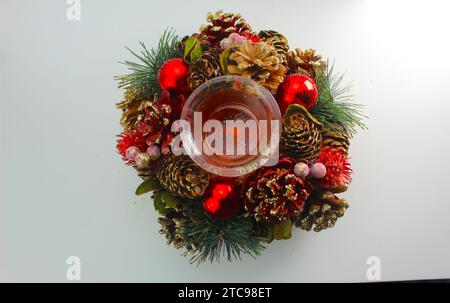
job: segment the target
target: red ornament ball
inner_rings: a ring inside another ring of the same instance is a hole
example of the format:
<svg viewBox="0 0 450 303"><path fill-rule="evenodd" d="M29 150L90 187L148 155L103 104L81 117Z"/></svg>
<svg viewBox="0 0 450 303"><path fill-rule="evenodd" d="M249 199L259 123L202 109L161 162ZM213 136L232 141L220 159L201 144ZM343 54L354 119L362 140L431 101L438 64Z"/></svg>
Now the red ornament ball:
<svg viewBox="0 0 450 303"><path fill-rule="evenodd" d="M162 90L173 91L181 95L187 96L190 92L190 90L187 82L189 67L182 58L173 58L165 62L161 67L158 73L158 83Z"/></svg>
<svg viewBox="0 0 450 303"><path fill-rule="evenodd" d="M222 181L222 180L215 183L209 185L207 192L203 201L203 206L205 211L217 219L224 220L228 219L236 215L240 211L243 209L243 205L239 196L239 190L234 189L236 185L232 182Z"/></svg>
<svg viewBox="0 0 450 303"><path fill-rule="evenodd" d="M304 106L308 110L314 107L317 101L318 97L318 90L314 80L307 76L302 74L289 74L285 79L283 83L279 85L276 95L277 100L281 110L283 114L287 107L291 104L298 104Z"/></svg>

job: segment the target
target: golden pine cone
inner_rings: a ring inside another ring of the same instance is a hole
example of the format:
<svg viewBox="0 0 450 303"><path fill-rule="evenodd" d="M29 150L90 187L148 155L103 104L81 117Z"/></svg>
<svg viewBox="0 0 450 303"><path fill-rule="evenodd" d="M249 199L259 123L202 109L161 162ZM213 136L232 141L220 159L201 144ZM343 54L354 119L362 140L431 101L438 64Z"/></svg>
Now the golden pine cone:
<svg viewBox="0 0 450 303"><path fill-rule="evenodd" d="M282 63L283 59L277 52L274 46L266 42L261 42L254 44L250 41L247 41L231 49L228 58L227 70L229 74L239 75L250 78L261 84L274 93L283 81L286 73L286 68Z"/></svg>
<svg viewBox="0 0 450 303"><path fill-rule="evenodd" d="M135 165L133 166L136 171L137 171L138 177L145 181L148 180L153 179L155 175L156 169L156 165L152 165L147 167L139 167Z"/></svg>
<svg viewBox="0 0 450 303"><path fill-rule="evenodd" d="M339 198L330 191L319 193L313 193L310 198L306 202L302 215L294 221L296 226L304 230L309 231L313 228L314 232L318 232L325 229L334 227L335 224L338 218L342 217L349 206L344 199Z"/></svg>
<svg viewBox="0 0 450 303"><path fill-rule="evenodd" d="M134 127L138 121L140 121L143 117L145 115L144 110L146 103L149 99L145 97L142 91L138 89L130 88L125 91L124 97L121 101L116 104L117 108L122 110L122 115L120 121L121 126L126 130L128 130Z"/></svg>
<svg viewBox="0 0 450 303"><path fill-rule="evenodd" d="M184 232L184 226L190 223L190 218L184 213L182 208L170 208L165 216L158 218L161 228L159 232L166 237L168 245L173 245L176 249L185 248L189 251L193 248L189 241L188 237Z"/></svg>
<svg viewBox="0 0 450 303"><path fill-rule="evenodd" d="M348 152L350 144L350 138L346 131L344 130L340 131L328 129L323 129L322 132L322 146L326 147L330 147L335 150L339 150L343 152L347 156Z"/></svg>
<svg viewBox="0 0 450 303"><path fill-rule="evenodd" d="M288 107L283 118L282 134L280 140L280 147L282 152L294 158L298 161L307 161L305 162L313 161L319 156L322 145L322 136L321 132L322 126L302 105L293 104Z"/></svg>
<svg viewBox="0 0 450 303"><path fill-rule="evenodd" d="M223 73L221 72L220 59L220 54L215 48L210 51L206 51L191 65L189 73L188 82L189 87L193 91L199 86L208 80L219 76Z"/></svg>
<svg viewBox="0 0 450 303"><path fill-rule="evenodd" d="M317 55L315 49L302 50L298 48L294 50L287 53L287 63L290 73L298 73L305 74L313 78L315 77L315 68L324 71L326 67L326 63L318 53Z"/></svg>
<svg viewBox="0 0 450 303"><path fill-rule="evenodd" d="M157 173L157 177L162 186L172 194L175 196L189 199L193 199L203 195L209 183L209 174L192 161L189 156L181 155L183 156L170 156L162 160L161 166Z"/></svg>
<svg viewBox="0 0 450 303"><path fill-rule="evenodd" d="M288 41L286 37L280 33L272 30L263 30L258 33L258 35L262 40L267 42L273 45L276 49L278 54L283 58L283 62L286 62L287 58L287 54L289 50L289 46Z"/></svg>

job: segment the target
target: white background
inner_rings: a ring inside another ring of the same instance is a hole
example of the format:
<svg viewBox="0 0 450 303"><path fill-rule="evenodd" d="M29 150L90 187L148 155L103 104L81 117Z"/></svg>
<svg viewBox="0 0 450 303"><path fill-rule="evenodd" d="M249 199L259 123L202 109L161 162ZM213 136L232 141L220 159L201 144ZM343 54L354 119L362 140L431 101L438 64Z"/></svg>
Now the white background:
<svg viewBox="0 0 450 303"><path fill-rule="evenodd" d="M323 281L366 281L366 259L373 255L381 257L382 280L441 278L450 278L450 173L450 120L449 5L442 1L218 1L128 1L82 0L81 21L68 21L66 17L67 1L0 0L0 281L66 282L66 259L73 255L81 257L81 281L180 282L272 281L279 282ZM172 25L181 36L194 32L204 22L206 13L220 8L241 13L256 29L276 29L287 36L292 47L315 48L326 57L336 60L336 71L346 72L346 79L353 82L357 101L366 105L368 130L359 133L353 141L351 152L355 174L352 186L345 196L352 206L334 229L316 234L295 230L292 240L273 243L257 261L247 257L241 262L193 266L176 250L166 245L164 237L158 234L159 225L149 197L135 197L133 193L139 181L132 169L125 167L115 151L115 135L119 133L119 112L114 105L122 96L112 77L127 71L117 61L131 58L123 46L137 49L139 39L152 46L166 27Z"/></svg>

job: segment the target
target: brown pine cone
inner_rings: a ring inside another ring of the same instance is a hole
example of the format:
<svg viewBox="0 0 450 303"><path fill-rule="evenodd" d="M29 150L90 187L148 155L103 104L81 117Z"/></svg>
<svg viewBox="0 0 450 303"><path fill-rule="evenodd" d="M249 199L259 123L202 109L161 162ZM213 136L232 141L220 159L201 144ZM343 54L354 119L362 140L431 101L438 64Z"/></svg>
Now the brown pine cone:
<svg viewBox="0 0 450 303"><path fill-rule="evenodd" d="M286 62L287 58L287 54L289 50L289 46L287 38L280 33L272 30L263 30L258 33L258 35L262 40L267 42L273 45L276 49L278 54L283 58L283 62Z"/></svg>
<svg viewBox="0 0 450 303"><path fill-rule="evenodd" d="M235 47L229 52L227 68L229 74L239 75L250 78L261 84L274 93L275 93L279 85L283 82L287 68L282 63L283 59L277 52L274 46L265 42L261 42L254 44L250 41L247 41L242 44Z"/></svg>
<svg viewBox="0 0 450 303"><path fill-rule="evenodd" d="M249 214L254 216L256 221L276 223L279 223L302 213L305 200L306 200L312 190L311 184L307 181L296 176L293 172L294 160L289 158L281 158L276 167L265 167L261 168L244 180L242 192L244 198L245 208Z"/></svg>
<svg viewBox="0 0 450 303"><path fill-rule="evenodd" d="M314 79L315 77L315 68L324 71L326 67L326 61L324 61L320 55L316 54L315 49L302 50L297 48L293 51L288 52L287 57L287 63L289 70L289 72L294 73L298 73L305 74L309 76Z"/></svg>
<svg viewBox="0 0 450 303"><path fill-rule="evenodd" d="M207 14L207 20L210 24L202 25L200 29L201 34L207 36L208 41L214 46L218 44L221 40L228 37L232 33L237 33L241 35L252 34L251 27L241 15L232 13L225 13L221 10L217 10L214 14L210 13Z"/></svg>
<svg viewBox="0 0 450 303"><path fill-rule="evenodd" d="M331 192L327 191L325 192L317 193L313 193L306 202L304 211L300 217L295 220L295 225L300 228L309 231L313 228L316 233L324 229L335 227L334 226L338 218L342 217L349 206L344 199L339 198Z"/></svg>
<svg viewBox="0 0 450 303"><path fill-rule="evenodd" d="M349 136L345 130L340 131L328 129L323 129L322 132L322 146L326 147L330 147L335 150L339 150L342 151L347 156L348 152L350 144L350 140ZM334 127L334 129L339 129L338 127Z"/></svg>
<svg viewBox="0 0 450 303"><path fill-rule="evenodd" d="M220 52L216 49L212 49L212 50L204 52L191 66L189 71L188 84L191 90L193 91L199 86L208 80L212 79L221 75L222 75L220 63Z"/></svg>
<svg viewBox="0 0 450 303"><path fill-rule="evenodd" d="M193 199L203 195L209 183L209 174L192 161L189 156L181 155L183 156L170 156L162 160L161 165L157 173L157 177L163 187L175 196L189 199Z"/></svg>
<svg viewBox="0 0 450 303"><path fill-rule="evenodd" d="M311 162L315 160L320 153L322 142L322 136L321 132L322 126L302 105L293 104L288 107L283 118L282 134L280 140L280 148L283 153L292 157L299 161Z"/></svg>

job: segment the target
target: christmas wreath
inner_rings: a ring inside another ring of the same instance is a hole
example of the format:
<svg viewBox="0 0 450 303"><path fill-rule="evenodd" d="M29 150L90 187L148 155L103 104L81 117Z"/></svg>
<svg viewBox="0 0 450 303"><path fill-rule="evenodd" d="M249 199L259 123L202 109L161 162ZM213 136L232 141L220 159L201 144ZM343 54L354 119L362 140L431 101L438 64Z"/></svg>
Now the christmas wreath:
<svg viewBox="0 0 450 303"><path fill-rule="evenodd" d="M358 128L364 128L362 106L350 102L349 86L342 86L342 76L336 76L331 65L312 49L290 49L285 35L273 30L256 31L238 14L219 12L207 14L207 25L201 26L199 32L180 39L171 29L165 31L155 48L149 49L141 42L141 52L129 51L137 58L136 62L122 62L131 70L129 74L117 77L119 88L125 89L124 98L116 105L122 112L120 121L123 131L118 137L117 150L127 165L132 166L143 181L136 189L136 195L150 193L156 210L159 214L160 231L167 239L167 243L181 249L196 263L219 260L223 256L231 260L246 254L256 257L272 240L290 239L293 227L316 232L333 227L349 206L346 201L336 195L348 189L352 172L348 156L350 140ZM263 166L241 177L222 177L204 169L188 155L175 155L170 147L174 139L172 125L181 115L189 97L214 79L226 75L233 75L251 79L266 89L275 99L282 117L279 144L279 159L273 166Z"/></svg>

